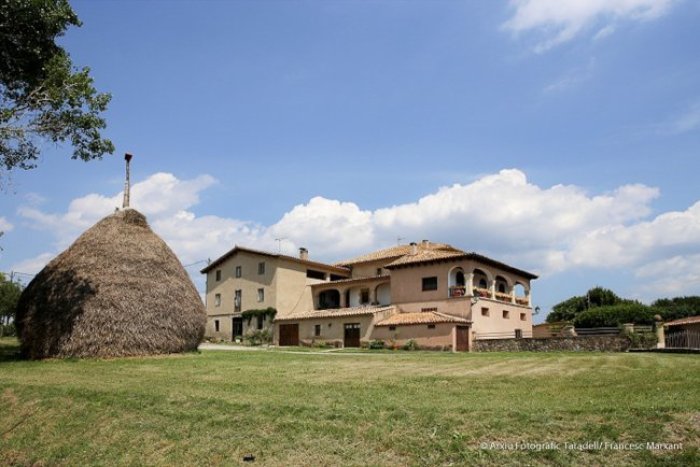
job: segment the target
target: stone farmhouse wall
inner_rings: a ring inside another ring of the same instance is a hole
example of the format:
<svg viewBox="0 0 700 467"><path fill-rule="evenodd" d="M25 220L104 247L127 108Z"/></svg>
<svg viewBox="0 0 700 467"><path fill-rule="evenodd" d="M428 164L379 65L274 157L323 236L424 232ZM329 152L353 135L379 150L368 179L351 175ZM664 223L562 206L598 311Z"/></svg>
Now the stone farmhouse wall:
<svg viewBox="0 0 700 467"><path fill-rule="evenodd" d="M535 351L540 352L563 351L590 351L613 352L624 352L630 349L630 341L626 337L618 336L586 336L582 337L533 338L525 339L499 339L477 340L473 342L473 350L479 352L491 352L504 351L508 352L517 351Z"/></svg>

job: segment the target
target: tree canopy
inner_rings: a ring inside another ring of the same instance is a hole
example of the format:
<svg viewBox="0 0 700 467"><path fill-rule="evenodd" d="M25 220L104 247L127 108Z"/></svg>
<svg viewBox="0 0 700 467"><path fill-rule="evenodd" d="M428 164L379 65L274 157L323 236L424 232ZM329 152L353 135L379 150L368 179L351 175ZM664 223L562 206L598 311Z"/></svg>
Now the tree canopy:
<svg viewBox="0 0 700 467"><path fill-rule="evenodd" d="M591 308L616 305L626 303L634 303L630 300L625 300L618 296L611 290L601 287L594 287L587 292L585 296L574 296L554 306L546 319L547 322L572 321L581 313Z"/></svg>
<svg viewBox="0 0 700 467"><path fill-rule="evenodd" d="M111 96L105 93L98 93L93 84L89 68L75 69L69 55L56 41L70 27L82 24L66 0L0 0L0 107L0 170L32 169L39 154L39 143L43 140L59 143L69 142L73 149L72 159L91 160L113 152L114 147L111 141L102 137L101 132L107 125L101 114L107 109Z"/></svg>
<svg viewBox="0 0 700 467"><path fill-rule="evenodd" d="M0 325L8 324L14 320L17 303L22 291L22 285L10 281L0 272Z"/></svg>
<svg viewBox="0 0 700 467"><path fill-rule="evenodd" d="M578 327L589 327L614 326L625 323L646 324L652 324L656 315L660 316L663 321L669 321L689 316L700 315L700 296L694 296L659 299L648 306L637 301L621 298L612 291L602 287L596 287L589 290L585 295L572 297L553 306L552 310L546 318L546 322L551 323L563 321L572 322Z"/></svg>

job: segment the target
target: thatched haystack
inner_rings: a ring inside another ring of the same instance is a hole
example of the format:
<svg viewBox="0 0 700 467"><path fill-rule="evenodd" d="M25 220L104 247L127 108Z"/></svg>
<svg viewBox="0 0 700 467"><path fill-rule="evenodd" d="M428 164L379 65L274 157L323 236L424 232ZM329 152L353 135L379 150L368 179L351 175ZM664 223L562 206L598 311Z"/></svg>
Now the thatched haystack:
<svg viewBox="0 0 700 467"><path fill-rule="evenodd" d="M30 283L24 291L18 304L17 321L22 351L27 357L35 359L50 357L107 357L173 353L196 349L203 336L206 316L199 294L179 261L171 250L150 228L144 216L134 209L124 209L104 218L84 233L66 250L49 263Z"/></svg>

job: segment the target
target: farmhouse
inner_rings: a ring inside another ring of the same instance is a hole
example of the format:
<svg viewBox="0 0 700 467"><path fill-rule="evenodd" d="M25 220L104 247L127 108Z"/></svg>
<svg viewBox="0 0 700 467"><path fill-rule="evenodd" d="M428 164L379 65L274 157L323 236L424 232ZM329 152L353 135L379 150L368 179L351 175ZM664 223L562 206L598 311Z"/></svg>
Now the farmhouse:
<svg viewBox="0 0 700 467"><path fill-rule="evenodd" d="M531 337L532 331L531 281L538 276L479 254L458 249L450 245L425 241L376 251L331 265L309 260L308 251L302 247L298 257L276 254L237 246L204 268L201 272L207 275L206 305L208 317L206 337L237 341L246 333L257 330L270 332L275 343L281 345L295 345L322 342L337 346L356 347L375 339L396 345L403 345L412 340L422 348L469 350L474 339L513 337ZM244 313L250 309L266 310L269 306L277 310L274 320L269 313Z"/></svg>

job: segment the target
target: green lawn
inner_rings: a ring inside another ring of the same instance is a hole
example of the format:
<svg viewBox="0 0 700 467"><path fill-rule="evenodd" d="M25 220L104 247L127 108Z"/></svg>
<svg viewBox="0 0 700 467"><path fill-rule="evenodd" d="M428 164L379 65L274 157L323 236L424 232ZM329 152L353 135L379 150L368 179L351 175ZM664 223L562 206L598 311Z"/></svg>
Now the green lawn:
<svg viewBox="0 0 700 467"><path fill-rule="evenodd" d="M700 465L700 359L699 355L563 353L471 354L388 352L374 355L218 351L149 358L28 362L15 360L16 342L0 339L0 465L161 464L239 464L246 453L256 455L255 465L494 465L515 464ZM616 442L627 449L567 449L565 443L597 442ZM559 449L521 450L522 443L559 443ZM647 450L646 442L682 444L682 449ZM512 450L484 449L480 443L507 443Z"/></svg>

